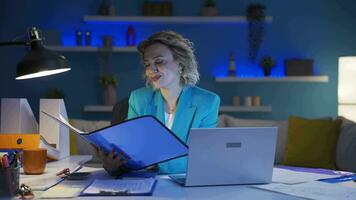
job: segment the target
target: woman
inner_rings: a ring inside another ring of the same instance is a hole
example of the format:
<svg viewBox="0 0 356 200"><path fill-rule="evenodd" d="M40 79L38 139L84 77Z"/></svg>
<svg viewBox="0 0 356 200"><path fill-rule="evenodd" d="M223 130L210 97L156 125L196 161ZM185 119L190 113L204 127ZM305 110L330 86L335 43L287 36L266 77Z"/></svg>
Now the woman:
<svg viewBox="0 0 356 200"><path fill-rule="evenodd" d="M196 59L194 54L193 45L190 41L179 34L171 31L163 31L154 34L139 44L138 49L143 59L144 67L144 76L146 80L146 87L135 90L130 94L129 104L128 119L144 115L153 115L170 129L183 141L187 143L189 128L201 128L216 127L218 120L218 110L220 102L219 96L211 92L194 86L199 80L199 76ZM120 166L126 163L129 158L125 158L120 154L114 159L115 151L106 155L102 152L98 152L103 161L103 166L110 174L115 174L120 172ZM176 159L159 164L159 172L164 173L180 173L185 172L186 166L186 157Z"/></svg>

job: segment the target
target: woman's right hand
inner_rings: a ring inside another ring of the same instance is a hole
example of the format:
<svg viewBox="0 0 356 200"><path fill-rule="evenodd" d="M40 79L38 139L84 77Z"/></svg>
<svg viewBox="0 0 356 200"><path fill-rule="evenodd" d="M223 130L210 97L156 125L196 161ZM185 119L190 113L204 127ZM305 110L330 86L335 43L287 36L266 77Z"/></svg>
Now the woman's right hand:
<svg viewBox="0 0 356 200"><path fill-rule="evenodd" d="M103 168L111 175L115 176L119 175L125 171L126 170L122 167L129 161L130 158L125 156L123 152L121 152L117 155L115 155L115 150L114 148L107 154L101 149L97 149L97 151L96 153L103 163Z"/></svg>

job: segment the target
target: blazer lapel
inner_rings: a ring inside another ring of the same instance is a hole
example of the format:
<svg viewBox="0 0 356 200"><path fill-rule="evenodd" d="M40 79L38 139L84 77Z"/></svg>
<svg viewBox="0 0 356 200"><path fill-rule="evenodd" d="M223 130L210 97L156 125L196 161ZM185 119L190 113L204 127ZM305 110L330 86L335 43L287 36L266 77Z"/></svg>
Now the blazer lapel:
<svg viewBox="0 0 356 200"><path fill-rule="evenodd" d="M153 103L152 101L147 107L147 111L146 113L154 116L160 121L164 124L165 124L164 109L164 107L163 96L162 96L160 91L158 90L156 91L155 91L152 99Z"/></svg>
<svg viewBox="0 0 356 200"><path fill-rule="evenodd" d="M179 98L178 102L176 116L175 114L172 130L182 141L186 142L188 137L188 133L192 124L193 120L192 120L195 114L196 109L196 105L192 105L192 101L191 88L190 86L185 86Z"/></svg>

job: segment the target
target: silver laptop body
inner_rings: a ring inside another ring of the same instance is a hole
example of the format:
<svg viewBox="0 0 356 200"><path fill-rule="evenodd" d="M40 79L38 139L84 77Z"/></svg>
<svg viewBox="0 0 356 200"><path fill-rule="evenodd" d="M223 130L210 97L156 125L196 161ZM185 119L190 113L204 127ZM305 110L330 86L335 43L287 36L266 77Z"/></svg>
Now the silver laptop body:
<svg viewBox="0 0 356 200"><path fill-rule="evenodd" d="M277 127L245 127L243 128L215 128L191 129L188 144L189 148L187 172L184 185L189 186L227 185L234 184L253 184L270 183L272 179L272 175L274 162L277 134ZM178 175L170 177L179 182L184 182L184 177Z"/></svg>

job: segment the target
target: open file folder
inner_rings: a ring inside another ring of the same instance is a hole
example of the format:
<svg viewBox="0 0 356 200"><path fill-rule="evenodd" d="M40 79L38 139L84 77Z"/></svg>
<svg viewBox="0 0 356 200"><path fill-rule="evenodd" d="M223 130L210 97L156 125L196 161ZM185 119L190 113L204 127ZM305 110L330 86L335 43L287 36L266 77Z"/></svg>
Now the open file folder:
<svg viewBox="0 0 356 200"><path fill-rule="evenodd" d="M88 133L79 130L69 124L65 119L60 116L58 118L52 115L42 111L43 113L71 129L85 139L85 140L99 148L102 148L104 151L109 152L114 148L116 153L122 152L130 158L125 167L130 170L139 170L166 161L187 155L188 151L188 147L172 132L163 124L153 116L143 116L135 118L107 127Z"/></svg>

